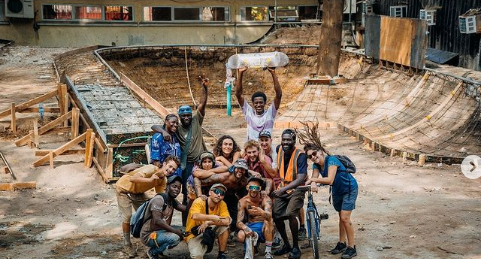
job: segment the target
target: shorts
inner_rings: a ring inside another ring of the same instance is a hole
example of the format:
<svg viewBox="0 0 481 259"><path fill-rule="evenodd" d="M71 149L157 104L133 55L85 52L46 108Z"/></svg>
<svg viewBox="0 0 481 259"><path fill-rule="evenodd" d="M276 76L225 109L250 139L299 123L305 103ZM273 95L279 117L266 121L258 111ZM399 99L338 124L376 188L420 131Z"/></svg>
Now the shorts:
<svg viewBox="0 0 481 259"><path fill-rule="evenodd" d="M203 258L205 254L207 251L207 246L201 244L201 243L203 239L203 235L201 234L199 235L194 237L190 239L187 243L190 254L190 257L195 259L199 258ZM218 226L214 228L215 233L217 237L226 231L228 231L228 226Z"/></svg>
<svg viewBox="0 0 481 259"><path fill-rule="evenodd" d="M250 223L245 224L254 232L258 234L258 242L261 243L265 243L265 236L264 238L263 232L264 222L254 222Z"/></svg>
<svg viewBox="0 0 481 259"><path fill-rule="evenodd" d="M275 197L273 203L273 218L277 220L278 219L280 220L289 218L291 216L297 216L300 210L304 205L305 191L295 190L289 194L285 194L281 197Z"/></svg>
<svg viewBox="0 0 481 259"><path fill-rule="evenodd" d="M145 201L149 200L148 199L144 193L140 194L129 194L116 190L116 193L118 205L122 219L123 223L129 223L130 225L130 219L132 215L132 206L136 211Z"/></svg>
<svg viewBox="0 0 481 259"><path fill-rule="evenodd" d="M349 191L351 192L341 195L332 195L332 199L333 205L336 211L339 212L342 210L347 211L351 211L355 209L355 205L358 194L358 188L353 189Z"/></svg>

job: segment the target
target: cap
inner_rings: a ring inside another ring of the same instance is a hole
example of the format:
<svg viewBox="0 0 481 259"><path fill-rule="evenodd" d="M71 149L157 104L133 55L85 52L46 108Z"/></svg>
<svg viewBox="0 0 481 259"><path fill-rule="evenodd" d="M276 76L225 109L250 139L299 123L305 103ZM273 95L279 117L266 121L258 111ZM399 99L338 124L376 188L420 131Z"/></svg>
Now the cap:
<svg viewBox="0 0 481 259"><path fill-rule="evenodd" d="M187 114L192 114L192 108L188 105L184 105L180 106L180 107L178 111L178 115Z"/></svg>
<svg viewBox="0 0 481 259"><path fill-rule="evenodd" d="M251 182L252 181L258 181L256 182L260 183L261 188L263 189L265 184L265 181L261 178L253 176L252 176L248 178L247 183L247 184Z"/></svg>
<svg viewBox="0 0 481 259"><path fill-rule="evenodd" d="M259 133L259 138L261 137L265 137L272 138L271 136L271 132L267 130L264 130Z"/></svg>
<svg viewBox="0 0 481 259"><path fill-rule="evenodd" d="M210 189L211 190L219 188L221 188L225 190L223 191L227 191L227 189L224 185L220 183L215 183L217 184L213 184Z"/></svg>
<svg viewBox="0 0 481 259"><path fill-rule="evenodd" d="M202 163L203 159L208 158L209 158L213 161L215 161L215 156L210 152L207 151L203 152L200 156L200 160Z"/></svg>
<svg viewBox="0 0 481 259"><path fill-rule="evenodd" d="M248 168L247 161L244 159L239 159L235 161L233 165L235 169L236 168L242 168L246 170L248 170Z"/></svg>
<svg viewBox="0 0 481 259"><path fill-rule="evenodd" d="M176 181L178 181L182 183L182 178L178 175L172 175L168 177L167 180L167 184L170 184Z"/></svg>

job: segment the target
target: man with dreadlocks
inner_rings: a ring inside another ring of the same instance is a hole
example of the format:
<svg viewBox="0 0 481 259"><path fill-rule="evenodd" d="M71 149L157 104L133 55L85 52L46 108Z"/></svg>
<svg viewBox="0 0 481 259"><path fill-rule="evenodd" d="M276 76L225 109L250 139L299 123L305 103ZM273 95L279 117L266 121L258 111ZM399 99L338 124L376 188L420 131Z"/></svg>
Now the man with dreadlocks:
<svg viewBox="0 0 481 259"><path fill-rule="evenodd" d="M276 94L272 104L266 111L265 109L267 98L266 94L262 92L256 92L251 96L252 106L249 105L242 95L243 91L243 87L242 83L243 75L247 68L241 68L235 85L236 87L236 96L241 107L247 123L247 140L258 140L259 133L264 130L271 132L274 125L274 120L281 103L282 94L282 90L275 72L275 68L267 68L271 75L274 83L274 89Z"/></svg>
<svg viewBox="0 0 481 259"><path fill-rule="evenodd" d="M284 244L281 249L274 251L273 255L283 255L289 253L288 259L300 259L301 253L298 243L299 238L298 233L299 228L297 218L300 210L304 204L305 191L295 190L298 186L303 185L307 178L307 158L304 152L296 148L296 133L291 129L287 129L282 132L281 143L277 148L277 167L281 181L276 191L273 192L274 201L273 212L273 216L277 228L283 240ZM293 246L290 245L286 230L284 220L289 218L289 223L292 236Z"/></svg>

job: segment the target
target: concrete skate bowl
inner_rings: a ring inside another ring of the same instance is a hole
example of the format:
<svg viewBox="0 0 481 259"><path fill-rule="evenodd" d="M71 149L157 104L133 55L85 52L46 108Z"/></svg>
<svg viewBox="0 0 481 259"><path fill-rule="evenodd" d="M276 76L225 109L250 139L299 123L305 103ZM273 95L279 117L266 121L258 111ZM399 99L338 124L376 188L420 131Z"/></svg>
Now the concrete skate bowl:
<svg viewBox="0 0 481 259"><path fill-rule="evenodd" d="M343 53L340 68L340 74L349 79L346 83L332 86L320 85L306 85L305 77L316 70L317 49L312 46L155 46L152 47L132 47L103 49L98 52L116 72L125 74L161 104L168 108L176 108L183 103L193 104L189 90L187 78L188 73L194 99L198 101L201 91L200 85L195 79L196 75L205 74L211 79L212 86L209 91L209 104L215 106L225 106L226 100L223 84L225 77L225 64L231 55L238 53L281 51L289 55L290 63L287 67L276 69L284 92L282 104L289 106L281 109L275 125L280 128L299 126L299 122L318 121L324 125L334 125L372 146L376 150L392 155L405 156L409 159L418 160L421 155L429 162L458 163L468 154L481 154L480 141L480 118L478 85L436 72L421 71L413 73L399 69L390 69L382 68L359 55ZM248 96L256 91L265 91L271 101L274 94L271 77L266 71L250 69L244 80L244 94ZM233 104L237 103L233 97Z"/></svg>
<svg viewBox="0 0 481 259"><path fill-rule="evenodd" d="M224 84L226 77L226 71L225 64L230 56L239 53L251 53L279 51L289 54L290 62L288 66L276 69L280 83L283 88L283 100L294 100L304 88L304 77L315 70L317 56L317 49L312 46L291 47L285 46L161 46L154 46L150 47L139 47L111 48L97 51L118 74L123 73L166 108L174 109L183 104L194 105L189 88L189 83L192 90L192 95L198 104L202 91L196 76L205 74L210 80L208 107L226 107L226 91ZM251 69L246 72L244 79L244 93L247 97L257 91L264 91L268 97L268 100L273 100L274 92L271 75L266 71L259 69ZM232 90L232 104L238 106L236 99Z"/></svg>

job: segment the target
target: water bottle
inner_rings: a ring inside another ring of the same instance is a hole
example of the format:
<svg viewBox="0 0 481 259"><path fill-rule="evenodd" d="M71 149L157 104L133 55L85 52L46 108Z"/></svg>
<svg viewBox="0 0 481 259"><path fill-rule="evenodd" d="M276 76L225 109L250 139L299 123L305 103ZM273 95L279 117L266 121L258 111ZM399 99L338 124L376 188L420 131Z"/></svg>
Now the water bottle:
<svg viewBox="0 0 481 259"><path fill-rule="evenodd" d="M39 112L40 118L43 122L44 115L44 111L43 104L41 103L39 103Z"/></svg>
<svg viewBox="0 0 481 259"><path fill-rule="evenodd" d="M227 69L238 69L243 67L254 68L278 67L287 66L289 59L287 55L281 52L268 52L266 53L258 53L240 54L236 54L230 57L226 65Z"/></svg>

